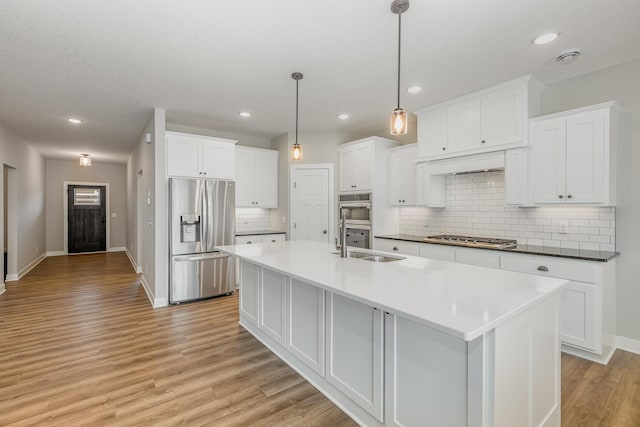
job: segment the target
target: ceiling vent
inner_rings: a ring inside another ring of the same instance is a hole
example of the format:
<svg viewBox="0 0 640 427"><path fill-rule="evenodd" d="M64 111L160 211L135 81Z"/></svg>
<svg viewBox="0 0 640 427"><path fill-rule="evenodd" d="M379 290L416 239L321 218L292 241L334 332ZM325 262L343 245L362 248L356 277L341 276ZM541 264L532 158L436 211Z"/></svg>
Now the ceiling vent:
<svg viewBox="0 0 640 427"><path fill-rule="evenodd" d="M581 54L581 50L575 49L563 53L556 57L556 61L560 64L569 64L573 62L578 59L578 58Z"/></svg>

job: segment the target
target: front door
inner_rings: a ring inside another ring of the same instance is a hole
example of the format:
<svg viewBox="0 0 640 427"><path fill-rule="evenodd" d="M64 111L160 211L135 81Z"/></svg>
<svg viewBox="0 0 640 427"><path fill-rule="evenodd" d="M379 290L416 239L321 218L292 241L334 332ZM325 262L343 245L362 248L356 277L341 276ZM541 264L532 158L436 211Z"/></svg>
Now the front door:
<svg viewBox="0 0 640 427"><path fill-rule="evenodd" d="M76 253L102 251L106 251L106 188L102 186L74 185L69 185L67 190L68 202L68 253Z"/></svg>
<svg viewBox="0 0 640 427"><path fill-rule="evenodd" d="M330 178L328 168L296 168L294 174L294 184L292 202L293 225L292 240L311 240L329 242L329 218L330 212L328 187Z"/></svg>

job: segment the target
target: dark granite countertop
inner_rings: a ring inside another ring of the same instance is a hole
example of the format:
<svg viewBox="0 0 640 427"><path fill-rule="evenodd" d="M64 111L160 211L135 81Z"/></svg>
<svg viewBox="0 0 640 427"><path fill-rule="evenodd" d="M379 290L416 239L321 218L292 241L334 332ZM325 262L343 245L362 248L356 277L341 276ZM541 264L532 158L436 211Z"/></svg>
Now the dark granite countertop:
<svg viewBox="0 0 640 427"><path fill-rule="evenodd" d="M243 236L258 235L279 234L286 234L286 232L282 231L262 230L264 231L252 231L240 232L236 232L235 236Z"/></svg>
<svg viewBox="0 0 640 427"><path fill-rule="evenodd" d="M618 252L573 249L550 247L546 247L530 245L517 245L517 246L503 249L495 248L470 248L474 249L493 250L510 253L516 253L566 258L577 259L592 261L606 262L618 256ZM396 234L392 235L374 236L378 238L423 243L447 245L448 246L469 247L467 246L457 245L445 242L441 243L429 242L424 242L424 237L404 234Z"/></svg>

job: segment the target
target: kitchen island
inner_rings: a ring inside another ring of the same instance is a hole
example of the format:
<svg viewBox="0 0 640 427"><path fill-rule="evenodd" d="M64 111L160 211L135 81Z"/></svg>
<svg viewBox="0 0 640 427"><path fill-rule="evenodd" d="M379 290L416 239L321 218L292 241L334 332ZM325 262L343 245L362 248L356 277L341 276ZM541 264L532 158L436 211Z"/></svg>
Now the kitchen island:
<svg viewBox="0 0 640 427"><path fill-rule="evenodd" d="M240 324L362 425L427 426L473 426L560 425L560 352L559 325L560 292L563 280L408 256L389 262L374 262L364 259L340 258L332 245L307 240L256 245L223 246L218 249L240 258Z"/></svg>

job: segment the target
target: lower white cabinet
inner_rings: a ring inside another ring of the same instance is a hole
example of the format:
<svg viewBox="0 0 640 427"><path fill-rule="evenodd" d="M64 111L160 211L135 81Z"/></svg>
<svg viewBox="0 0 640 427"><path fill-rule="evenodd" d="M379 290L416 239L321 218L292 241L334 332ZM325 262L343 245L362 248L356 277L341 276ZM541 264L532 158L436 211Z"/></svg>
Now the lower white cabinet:
<svg viewBox="0 0 640 427"><path fill-rule="evenodd" d="M417 256L419 255L419 243L395 240L375 238L375 249L380 251L391 252L395 252L401 254Z"/></svg>
<svg viewBox="0 0 640 427"><path fill-rule="evenodd" d="M455 262L466 264L493 268L497 269L500 268L500 253L496 251L484 250L479 250L471 248L455 248Z"/></svg>
<svg viewBox="0 0 640 427"><path fill-rule="evenodd" d="M383 422L383 345L384 341L383 312L377 309L331 292L327 292L327 324L326 328L327 336L327 367L326 378L330 383L378 420Z"/></svg>
<svg viewBox="0 0 640 427"><path fill-rule="evenodd" d="M288 300L288 328L287 349L300 360L319 374L324 377L325 363L325 303L324 290L297 279L291 278L289 283Z"/></svg>
<svg viewBox="0 0 640 427"><path fill-rule="evenodd" d="M258 326L262 330L279 344L285 347L286 343L286 276L282 274L266 269L262 269L262 279L260 283L259 312L259 322Z"/></svg>
<svg viewBox="0 0 640 427"><path fill-rule="evenodd" d="M419 251L419 256L426 258L429 258L444 261L455 262L455 251L454 247L450 246L433 244L420 244Z"/></svg>
<svg viewBox="0 0 640 427"><path fill-rule="evenodd" d="M244 261L240 261L239 265L240 279L239 279L242 284L242 288L240 292L239 310L242 317L246 319L255 325L258 325L259 311L260 277L261 279L261 268L254 264Z"/></svg>

